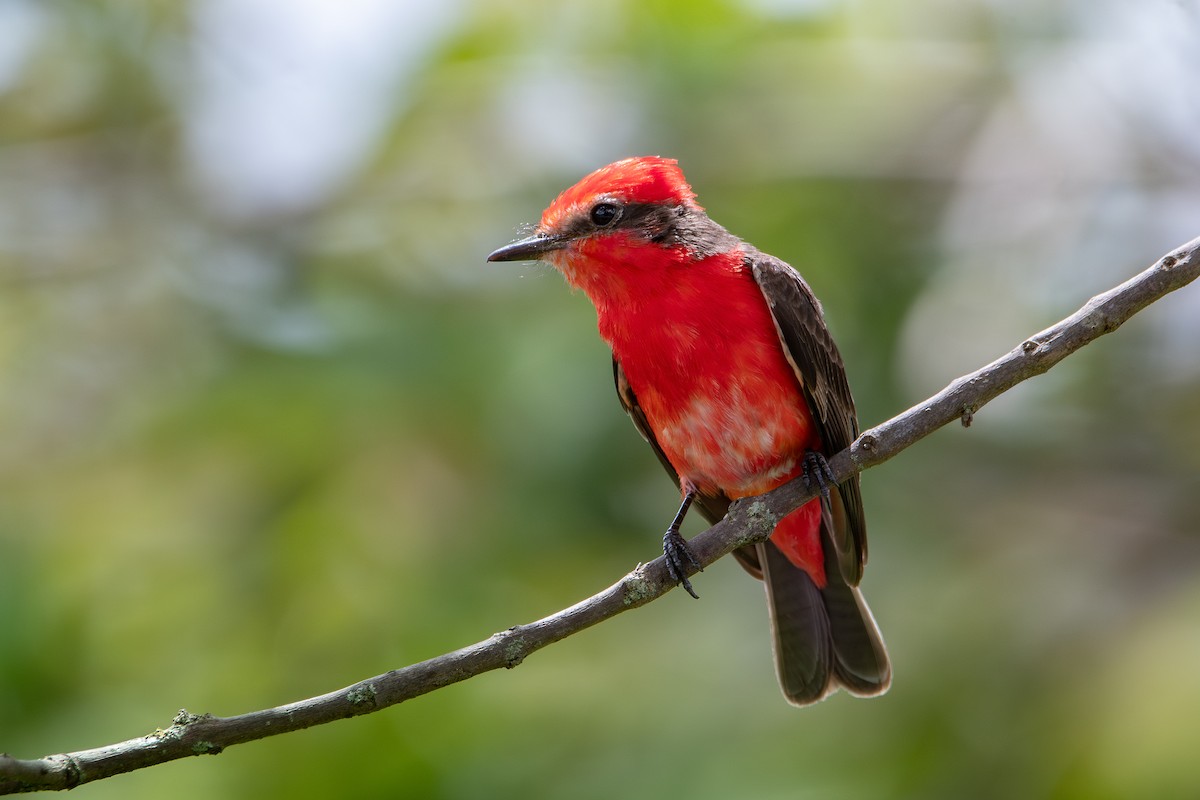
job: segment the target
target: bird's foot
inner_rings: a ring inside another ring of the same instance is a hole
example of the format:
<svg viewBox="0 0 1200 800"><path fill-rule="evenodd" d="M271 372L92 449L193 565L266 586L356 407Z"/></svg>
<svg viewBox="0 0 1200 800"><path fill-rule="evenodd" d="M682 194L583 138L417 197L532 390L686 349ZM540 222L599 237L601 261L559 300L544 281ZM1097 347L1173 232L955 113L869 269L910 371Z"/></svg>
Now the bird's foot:
<svg viewBox="0 0 1200 800"><path fill-rule="evenodd" d="M679 584L695 599L699 599L688 578L686 572L689 567L697 571L703 571L702 566L677 528L671 526L665 533L663 537L663 550L669 575L673 581Z"/></svg>
<svg viewBox="0 0 1200 800"><path fill-rule="evenodd" d="M825 456L815 450L807 450L804 455L802 476L805 486L810 489L815 488L819 489L820 495L827 504L830 500L830 487L835 485L834 475Z"/></svg>

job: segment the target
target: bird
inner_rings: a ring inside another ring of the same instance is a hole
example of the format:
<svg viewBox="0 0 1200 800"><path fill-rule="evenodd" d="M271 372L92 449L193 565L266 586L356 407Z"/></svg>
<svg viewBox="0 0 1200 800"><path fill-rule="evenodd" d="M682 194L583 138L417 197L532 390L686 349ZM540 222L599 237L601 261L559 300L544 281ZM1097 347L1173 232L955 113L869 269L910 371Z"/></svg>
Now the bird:
<svg viewBox="0 0 1200 800"><path fill-rule="evenodd" d="M700 567L679 530L692 504L713 525L724 517L732 501L764 493L800 476L821 495L780 519L767 541L733 551L738 563L766 586L777 677L786 700L800 707L823 699L840 688L855 696L878 696L889 689L892 671L885 643L859 588L867 555L866 527L858 475L835 484L827 459L850 445L859 432L855 407L841 355L826 324L821 303L795 268L739 239L707 215L674 158L643 156L620 160L591 172L552 200L531 234L492 252L487 261L541 260L555 267L571 287L584 293L595 308L599 335L611 347L614 382L620 404L680 489L681 503L662 540L670 577L697 598L687 573Z"/></svg>

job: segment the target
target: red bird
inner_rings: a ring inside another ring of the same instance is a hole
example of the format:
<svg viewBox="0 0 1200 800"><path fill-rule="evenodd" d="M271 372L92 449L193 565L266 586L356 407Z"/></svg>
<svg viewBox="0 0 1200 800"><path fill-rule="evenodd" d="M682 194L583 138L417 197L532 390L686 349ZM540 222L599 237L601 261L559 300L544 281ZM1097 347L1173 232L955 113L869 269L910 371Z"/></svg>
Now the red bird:
<svg viewBox="0 0 1200 800"><path fill-rule="evenodd" d="M617 394L626 412L680 487L683 501L663 540L670 575L695 597L685 569L699 567L678 530L692 501L712 524L722 519L732 500L767 492L798 476L818 483L824 494L781 519L768 541L734 552L742 566L765 583L773 627L777 672L784 695L796 706L819 701L840 687L859 697L881 694L890 686L891 670L883 640L858 587L867 555L865 525L858 476L834 486L825 457L845 449L858 434L855 408L839 353L824 322L821 306L802 277L791 266L746 244L707 216L674 160L654 156L622 160L593 172L562 193L545 211L533 235L490 253L488 261L546 259L595 305L600 335L611 346Z"/></svg>

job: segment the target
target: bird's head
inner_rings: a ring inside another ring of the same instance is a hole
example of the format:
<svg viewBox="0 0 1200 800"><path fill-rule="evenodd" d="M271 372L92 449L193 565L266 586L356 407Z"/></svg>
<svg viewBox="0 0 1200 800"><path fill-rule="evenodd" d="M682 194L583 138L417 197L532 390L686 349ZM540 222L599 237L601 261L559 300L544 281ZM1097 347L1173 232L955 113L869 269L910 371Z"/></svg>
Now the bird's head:
<svg viewBox="0 0 1200 800"><path fill-rule="evenodd" d="M546 258L562 269L572 256L583 255L595 258L601 250L654 243L666 246L675 244L670 234L677 226L680 219L694 213L704 215L675 160L652 155L621 160L596 170L560 194L546 209L532 235L501 248L488 255L488 261L508 261Z"/></svg>

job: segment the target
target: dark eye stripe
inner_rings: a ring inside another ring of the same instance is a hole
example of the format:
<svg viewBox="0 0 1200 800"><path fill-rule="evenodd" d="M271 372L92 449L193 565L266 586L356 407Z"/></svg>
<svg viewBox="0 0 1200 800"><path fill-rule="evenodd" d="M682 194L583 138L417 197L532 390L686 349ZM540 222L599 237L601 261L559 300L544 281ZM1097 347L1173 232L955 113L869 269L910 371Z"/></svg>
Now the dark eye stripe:
<svg viewBox="0 0 1200 800"><path fill-rule="evenodd" d="M650 203L640 203L622 204L618 201L603 199L575 218L560 231L564 238L572 239L621 231L633 231L650 241L661 243L666 238L670 238L672 230L680 219L679 210L684 207ZM600 211L600 221L593 216L603 207L611 207L616 213L612 219L608 219L608 210Z"/></svg>

